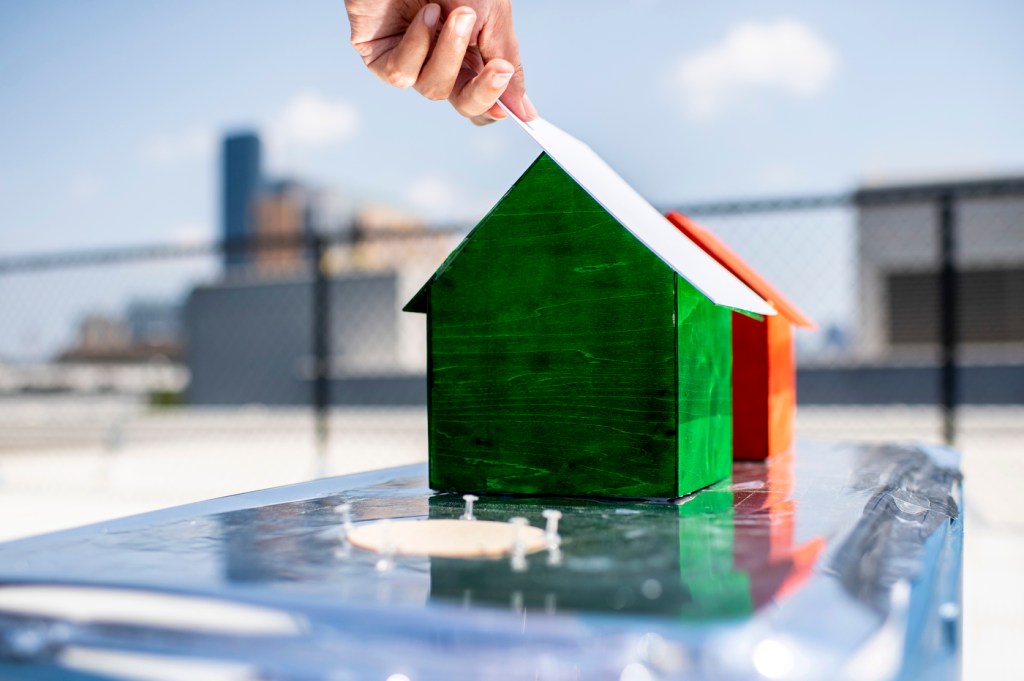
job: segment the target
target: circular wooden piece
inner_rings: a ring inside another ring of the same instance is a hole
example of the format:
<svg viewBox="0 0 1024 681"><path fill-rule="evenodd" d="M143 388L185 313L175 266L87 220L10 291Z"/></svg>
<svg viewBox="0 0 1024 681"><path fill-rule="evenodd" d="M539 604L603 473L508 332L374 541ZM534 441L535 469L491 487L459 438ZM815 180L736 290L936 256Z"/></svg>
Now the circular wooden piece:
<svg viewBox="0 0 1024 681"><path fill-rule="evenodd" d="M526 554L534 553L547 547L543 529L526 525L519 527L506 522L473 520L429 519L425 520L408 520L386 521L358 525L348 533L347 538L353 546L383 554L410 555L462 558L487 557L495 558L512 554L518 530Z"/></svg>

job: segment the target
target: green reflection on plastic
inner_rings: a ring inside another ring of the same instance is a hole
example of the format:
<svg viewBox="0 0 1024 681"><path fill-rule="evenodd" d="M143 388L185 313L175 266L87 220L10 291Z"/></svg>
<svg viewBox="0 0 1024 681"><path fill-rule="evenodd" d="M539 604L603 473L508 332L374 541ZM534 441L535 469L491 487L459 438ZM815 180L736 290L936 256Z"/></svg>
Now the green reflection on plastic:
<svg viewBox="0 0 1024 681"><path fill-rule="evenodd" d="M479 519L504 521L513 516L525 516L535 526L543 527L542 509L553 508L562 511L560 563L551 565L551 553L539 552L528 557L526 571L515 572L509 559L456 559L434 558L430 559L431 599L470 606L517 608L544 612L603 611L691 620L727 619L745 615L753 611L749 576L733 567L734 542L732 492L725 488L701 492L684 505L639 502L619 504L587 500L487 497L476 502L475 513ZM440 495L430 498L430 518L458 518L464 504L457 495Z"/></svg>

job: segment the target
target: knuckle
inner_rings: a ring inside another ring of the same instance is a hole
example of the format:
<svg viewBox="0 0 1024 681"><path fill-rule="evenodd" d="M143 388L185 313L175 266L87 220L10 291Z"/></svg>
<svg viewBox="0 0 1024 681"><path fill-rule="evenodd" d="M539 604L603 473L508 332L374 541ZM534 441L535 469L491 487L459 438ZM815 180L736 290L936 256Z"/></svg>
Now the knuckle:
<svg viewBox="0 0 1024 681"><path fill-rule="evenodd" d="M441 101L448 98L448 94L441 89L435 86L428 86L421 90L421 94L428 99L432 101Z"/></svg>
<svg viewBox="0 0 1024 681"><path fill-rule="evenodd" d="M412 86L415 82L415 78L395 67L389 67L385 72L384 79L387 83L398 88L406 89Z"/></svg>
<svg viewBox="0 0 1024 681"><path fill-rule="evenodd" d="M468 118L472 118L478 116L481 112L474 106L468 106L463 102L451 102L456 111L461 115Z"/></svg>
<svg viewBox="0 0 1024 681"><path fill-rule="evenodd" d="M472 96L468 98L464 104L464 108L471 111L472 115L479 115L489 110L495 103L497 97L490 96L486 93L480 92L475 92Z"/></svg>
<svg viewBox="0 0 1024 681"><path fill-rule="evenodd" d="M365 42L353 39L350 44L357 53L365 59L373 54L373 47Z"/></svg>

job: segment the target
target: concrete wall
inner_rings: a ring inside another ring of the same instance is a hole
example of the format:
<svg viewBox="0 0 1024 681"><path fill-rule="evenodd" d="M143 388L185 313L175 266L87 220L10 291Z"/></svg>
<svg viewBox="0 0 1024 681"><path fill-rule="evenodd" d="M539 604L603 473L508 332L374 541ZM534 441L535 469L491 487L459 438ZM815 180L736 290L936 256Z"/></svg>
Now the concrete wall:
<svg viewBox="0 0 1024 681"><path fill-rule="evenodd" d="M886 278L890 273L937 271L939 267L938 210L934 202L894 205L867 205L858 210L858 323L855 344L858 359L871 362L880 360L927 361L934 358L935 348L928 345L893 347L889 344L886 291ZM961 269L1007 267L1024 267L1024 197L964 199L958 202L956 209L957 231L957 264ZM1024 347L998 348L969 344L963 349L967 360L980 362L1021 355Z"/></svg>
<svg viewBox="0 0 1024 681"><path fill-rule="evenodd" d="M798 403L804 405L934 405L940 402L940 372L935 366L876 366L872 367L819 368L799 370L797 374L797 391ZM1024 405L1024 364L961 367L958 372L960 404L976 405Z"/></svg>
<svg viewBox="0 0 1024 681"><path fill-rule="evenodd" d="M232 405L254 403L273 405L310 404L312 391L312 284L309 278L283 281L230 283L198 287L190 295L185 307L186 361L192 377L186 392L187 403L199 405ZM417 320L399 319L399 315L422 318L399 311L405 300L400 297L408 287L395 272L366 274L348 274L330 281L332 400L335 404L416 403L425 398L423 342L415 344L402 336L418 333ZM418 357L410 348L421 348Z"/></svg>

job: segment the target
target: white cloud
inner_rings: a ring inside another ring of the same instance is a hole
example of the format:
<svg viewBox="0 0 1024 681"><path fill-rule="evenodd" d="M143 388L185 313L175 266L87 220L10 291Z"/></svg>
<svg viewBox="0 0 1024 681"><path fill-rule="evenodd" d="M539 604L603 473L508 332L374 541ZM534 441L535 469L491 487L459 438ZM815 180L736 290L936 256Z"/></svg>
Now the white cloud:
<svg viewBox="0 0 1024 681"><path fill-rule="evenodd" d="M150 161L161 164L169 164L184 160L207 159L211 158L215 143L215 135L211 129L195 127L173 133L160 134L146 141L143 148L143 155Z"/></svg>
<svg viewBox="0 0 1024 681"><path fill-rule="evenodd" d="M434 175L428 175L416 179L407 188L405 197L412 207L430 217L435 217L439 215L448 215L458 207L458 192L454 184L442 176Z"/></svg>
<svg viewBox="0 0 1024 681"><path fill-rule="evenodd" d="M429 222L440 223L451 222L456 223L476 221L483 217L493 204L493 200L471 192L445 176L437 174L423 175L412 181L407 187L403 197L410 207Z"/></svg>
<svg viewBox="0 0 1024 681"><path fill-rule="evenodd" d="M101 190L102 186L100 179L94 175L87 173L80 173L71 177L69 181L68 188L69 193L72 198L78 201L89 201L97 197Z"/></svg>
<svg viewBox="0 0 1024 681"><path fill-rule="evenodd" d="M811 28L798 20L784 18L771 22L744 22L733 27L721 42L695 54L682 56L672 70L671 87L681 96L687 114L696 119L707 120L759 93L773 92L805 97L817 95L831 82L837 71L839 58L836 50Z"/></svg>
<svg viewBox="0 0 1024 681"><path fill-rule="evenodd" d="M317 147L343 142L353 137L358 127L358 112L352 104L343 100L330 100L316 93L306 92L294 97L271 123L271 134L279 139L282 144L309 147Z"/></svg>
<svg viewBox="0 0 1024 681"><path fill-rule="evenodd" d="M269 118L262 127L265 141L273 157L285 163L303 158L304 152L317 148L343 142L353 137L358 128L358 112L354 106L343 100L332 100L314 92L304 92L292 97L277 114ZM219 137L213 127L197 127L156 135L146 141L141 150L147 160L159 164L170 164L188 160L212 161Z"/></svg>
<svg viewBox="0 0 1024 681"><path fill-rule="evenodd" d="M186 247L197 246L205 243L211 239L213 232L208 225L195 221L184 221L174 224L170 230L170 234L172 242L179 246Z"/></svg>

